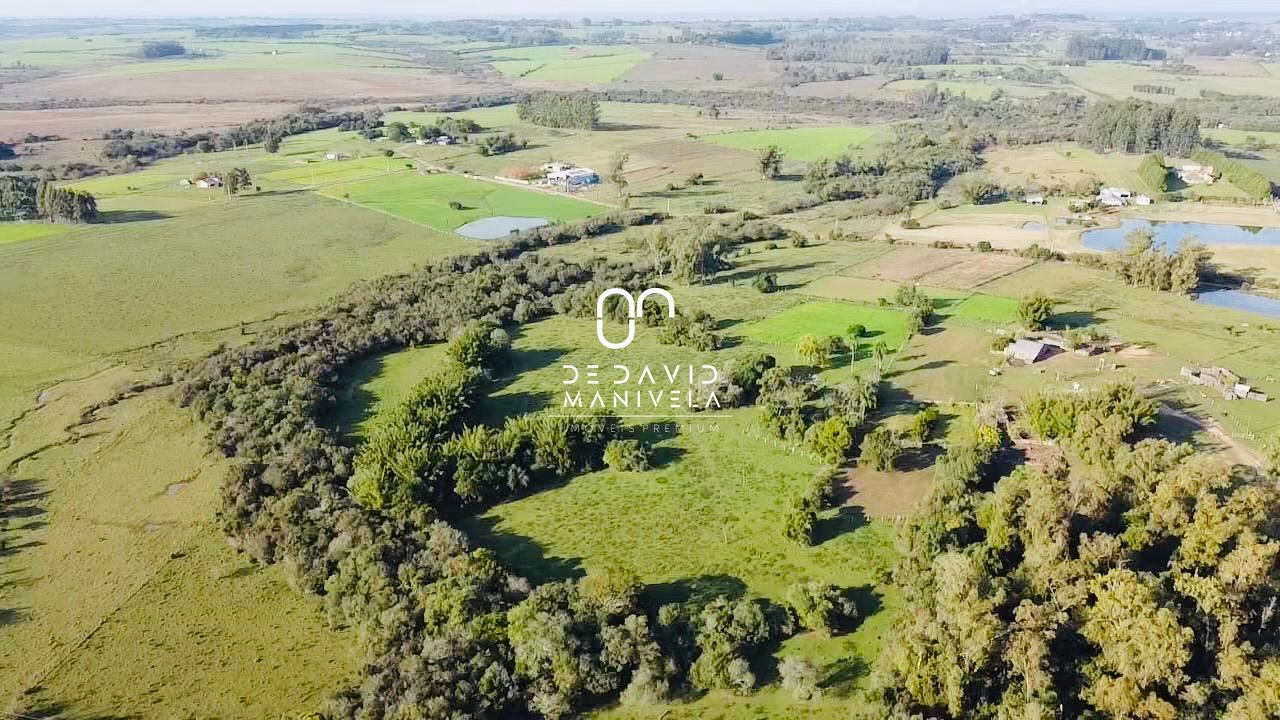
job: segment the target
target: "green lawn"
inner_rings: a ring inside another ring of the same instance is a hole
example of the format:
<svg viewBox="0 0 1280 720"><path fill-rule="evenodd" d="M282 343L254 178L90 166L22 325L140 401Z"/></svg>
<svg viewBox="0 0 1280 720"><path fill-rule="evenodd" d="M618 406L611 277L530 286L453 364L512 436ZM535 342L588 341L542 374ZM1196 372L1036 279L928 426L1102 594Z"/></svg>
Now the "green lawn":
<svg viewBox="0 0 1280 720"><path fill-rule="evenodd" d="M65 231L67 227L63 225L36 223L24 223L0 222L0 245L12 243L17 243L60 233Z"/></svg>
<svg viewBox="0 0 1280 720"><path fill-rule="evenodd" d="M407 170L405 158L368 157L356 159L312 161L285 169L273 171L262 175L264 179L291 183L301 185L316 185L330 183L354 181Z"/></svg>
<svg viewBox="0 0 1280 720"><path fill-rule="evenodd" d="M950 309L947 314L955 318L997 324L1005 324L1017 321L1018 317L1018 300L1010 298L979 294L975 294L968 297Z"/></svg>
<svg viewBox="0 0 1280 720"><path fill-rule="evenodd" d="M494 182L469 179L455 174L439 174L423 176L416 173L402 173L368 180L329 186L320 191L325 195L354 203L442 230L453 230L473 220L499 215L543 218L552 221L571 221L608 211L606 207L568 197L518 188ZM450 209L449 202L459 202L465 207L461 210Z"/></svg>
<svg viewBox="0 0 1280 720"><path fill-rule="evenodd" d="M811 161L836 156L846 152L855 152L859 148L870 148L893 140L893 131L887 126L849 126L845 127L811 127L745 131L703 136L701 140L723 146L746 150L760 150L775 144L789 160Z"/></svg>
<svg viewBox="0 0 1280 720"><path fill-rule="evenodd" d="M849 325L862 324L866 330L864 342L883 342L891 349L900 348L906 340L906 316L898 310L868 305L823 301L814 301L796 305L780 313L746 326L741 333L748 338L784 349L778 358L784 362L798 362L793 350L800 337L811 334L820 337L832 335L846 336Z"/></svg>

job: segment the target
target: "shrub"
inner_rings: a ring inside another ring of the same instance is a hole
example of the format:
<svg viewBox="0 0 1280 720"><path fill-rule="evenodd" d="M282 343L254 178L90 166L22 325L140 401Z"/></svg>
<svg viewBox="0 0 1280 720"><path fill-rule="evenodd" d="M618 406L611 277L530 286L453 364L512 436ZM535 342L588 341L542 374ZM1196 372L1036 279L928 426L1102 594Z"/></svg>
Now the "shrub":
<svg viewBox="0 0 1280 720"><path fill-rule="evenodd" d="M878 427L866 435L863 440L859 460L860 464L879 471L888 471L893 469L893 465L902 450L901 442L896 433L885 427Z"/></svg>
<svg viewBox="0 0 1280 720"><path fill-rule="evenodd" d="M846 622L857 618L857 606L833 585L815 581L795 583L789 587L786 594L787 607L802 627L828 635Z"/></svg>
<svg viewBox="0 0 1280 720"><path fill-rule="evenodd" d="M810 426L806 432L806 443L811 451L820 457L823 461L834 465L843 462L852 443L852 435L847 423L842 417L834 416Z"/></svg>
<svg viewBox="0 0 1280 720"><path fill-rule="evenodd" d="M778 289L777 280L777 275L774 273L762 273L756 275L752 283L753 288L762 293L773 293Z"/></svg>
<svg viewBox="0 0 1280 720"><path fill-rule="evenodd" d="M651 466L651 450L648 445L638 440L629 439L627 440L612 440L606 446L603 458L606 465L615 471L630 472L638 472L648 470Z"/></svg>
<svg viewBox="0 0 1280 720"><path fill-rule="evenodd" d="M816 699L821 697L821 691L818 687L818 670L812 662L804 658L796 656L788 656L779 663L778 670L783 688L791 690L796 698L800 700Z"/></svg>

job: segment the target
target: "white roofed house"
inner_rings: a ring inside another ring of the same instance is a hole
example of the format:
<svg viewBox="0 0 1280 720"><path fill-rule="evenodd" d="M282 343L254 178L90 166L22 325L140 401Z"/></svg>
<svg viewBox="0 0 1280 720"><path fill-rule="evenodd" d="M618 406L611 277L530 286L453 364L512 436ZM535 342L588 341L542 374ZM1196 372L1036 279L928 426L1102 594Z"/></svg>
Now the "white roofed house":
<svg viewBox="0 0 1280 720"><path fill-rule="evenodd" d="M1010 360L1022 364L1033 364L1049 357L1053 351L1048 344L1035 340L1023 338L1015 341L1005 348L1005 355Z"/></svg>
<svg viewBox="0 0 1280 720"><path fill-rule="evenodd" d="M560 185L566 188L579 188L600 183L600 178L596 172L588 168L572 168L556 171L549 171L546 176L546 181L554 185Z"/></svg>
<svg viewBox="0 0 1280 720"><path fill-rule="evenodd" d="M1106 187L1101 189L1096 198L1097 203L1103 207L1116 208L1126 207L1132 197L1132 193L1128 188L1110 187Z"/></svg>

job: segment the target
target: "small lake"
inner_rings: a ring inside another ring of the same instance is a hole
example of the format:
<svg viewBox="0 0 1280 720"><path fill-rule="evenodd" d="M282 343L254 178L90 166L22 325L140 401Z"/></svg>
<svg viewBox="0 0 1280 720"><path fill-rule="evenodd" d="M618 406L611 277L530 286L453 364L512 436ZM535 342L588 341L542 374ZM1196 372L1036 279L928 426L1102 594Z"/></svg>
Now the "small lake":
<svg viewBox="0 0 1280 720"><path fill-rule="evenodd" d="M1268 317L1280 318L1280 299L1257 295L1237 290L1215 290L1200 293L1196 300L1203 304L1238 310Z"/></svg>
<svg viewBox="0 0 1280 720"><path fill-rule="evenodd" d="M465 237L476 239L492 240L506 238L512 233L549 225L547 219L534 217L495 216L473 221L457 228L456 233Z"/></svg>
<svg viewBox="0 0 1280 720"><path fill-rule="evenodd" d="M1189 222L1164 222L1128 219L1122 221L1120 227L1089 230L1083 233L1082 241L1085 246L1094 250L1105 251L1123 249L1126 244L1125 236L1137 229L1149 229L1154 235L1155 243L1164 246L1168 252L1175 252L1185 237L1194 236L1197 241L1206 245L1244 245L1280 247L1280 228L1270 228Z"/></svg>

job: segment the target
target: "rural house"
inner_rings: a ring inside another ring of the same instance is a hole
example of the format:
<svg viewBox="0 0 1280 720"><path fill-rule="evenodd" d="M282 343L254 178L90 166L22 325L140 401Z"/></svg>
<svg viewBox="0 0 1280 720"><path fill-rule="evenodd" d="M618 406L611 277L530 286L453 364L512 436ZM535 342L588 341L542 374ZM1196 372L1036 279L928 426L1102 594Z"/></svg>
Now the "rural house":
<svg viewBox="0 0 1280 720"><path fill-rule="evenodd" d="M1097 203L1103 207L1114 208L1121 208L1127 206L1132 196L1131 192L1128 188L1112 187L1107 187L1101 189L1096 198Z"/></svg>
<svg viewBox="0 0 1280 720"><path fill-rule="evenodd" d="M224 185L222 178L218 176L207 176L196 181L196 186L202 188L220 188Z"/></svg>
<svg viewBox="0 0 1280 720"><path fill-rule="evenodd" d="M600 178L596 172L588 168L569 168L564 170L555 172L547 172L546 181L554 185L559 185L569 188L579 188L587 186L600 184Z"/></svg>
<svg viewBox="0 0 1280 720"><path fill-rule="evenodd" d="M1005 348L1005 354L1007 359L1023 364L1033 364L1049 357L1052 353L1051 347L1043 342L1024 338L1015 341Z"/></svg>
<svg viewBox="0 0 1280 720"><path fill-rule="evenodd" d="M1045 197L1041 194L1029 194L1024 197L1024 202L1030 205L1043 206L1046 202Z"/></svg>

